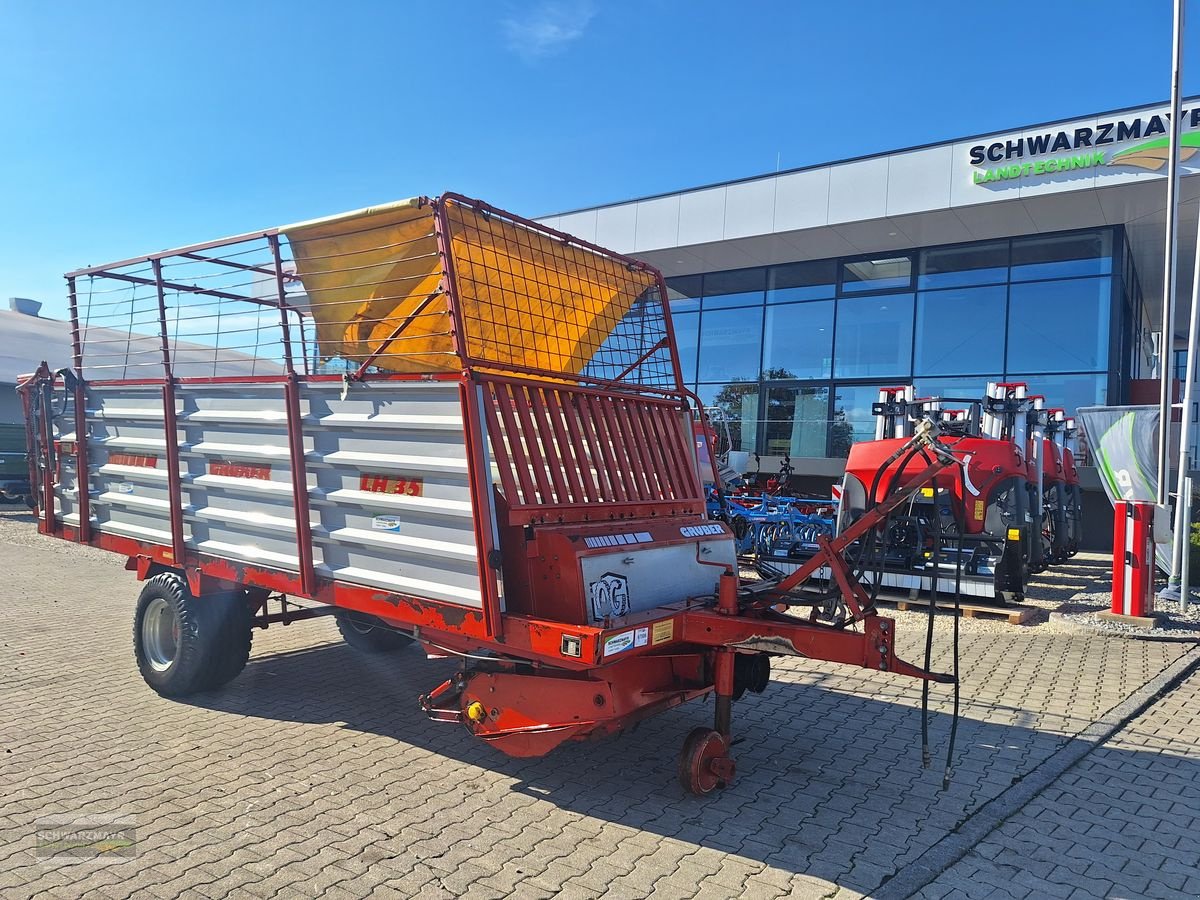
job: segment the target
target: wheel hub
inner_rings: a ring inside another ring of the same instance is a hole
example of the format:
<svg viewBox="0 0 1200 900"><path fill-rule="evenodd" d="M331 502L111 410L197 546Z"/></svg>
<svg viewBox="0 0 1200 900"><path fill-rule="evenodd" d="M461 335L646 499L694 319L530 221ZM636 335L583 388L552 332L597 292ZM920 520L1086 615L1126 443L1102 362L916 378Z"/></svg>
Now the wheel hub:
<svg viewBox="0 0 1200 900"><path fill-rule="evenodd" d="M150 667L159 672L167 670L175 661L178 651L180 635L180 625L176 614L167 600L157 596L148 604L142 619L141 632L143 651Z"/></svg>

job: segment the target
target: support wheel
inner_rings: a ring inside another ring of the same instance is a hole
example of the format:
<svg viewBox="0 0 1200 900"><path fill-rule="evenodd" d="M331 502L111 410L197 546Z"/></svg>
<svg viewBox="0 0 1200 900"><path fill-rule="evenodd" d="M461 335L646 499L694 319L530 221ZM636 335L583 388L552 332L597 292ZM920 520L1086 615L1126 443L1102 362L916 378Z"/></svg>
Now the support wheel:
<svg viewBox="0 0 1200 900"><path fill-rule="evenodd" d="M204 690L211 686L213 674L212 663L218 639L218 622L207 607L205 601L192 595L185 580L176 573L161 573L146 581L137 601L133 632L135 656L139 670L147 684L162 696L178 697Z"/></svg>
<svg viewBox="0 0 1200 900"><path fill-rule="evenodd" d="M679 780L686 791L698 796L704 796L719 788L724 788L733 777L734 765L732 758L728 756L728 746L724 737L718 732L709 728L697 727L691 731L685 741L679 762Z"/></svg>
<svg viewBox="0 0 1200 900"><path fill-rule="evenodd" d="M345 642L356 650L374 654L390 652L403 648L411 643L411 639L408 635L391 628L376 617L363 613L347 611L338 611L335 615L337 626Z"/></svg>

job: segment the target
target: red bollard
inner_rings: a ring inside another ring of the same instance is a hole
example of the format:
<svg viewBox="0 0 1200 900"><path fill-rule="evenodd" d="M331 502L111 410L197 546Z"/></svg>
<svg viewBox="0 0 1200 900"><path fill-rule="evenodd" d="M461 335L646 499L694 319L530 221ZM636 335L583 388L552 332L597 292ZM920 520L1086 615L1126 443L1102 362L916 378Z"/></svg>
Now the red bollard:
<svg viewBox="0 0 1200 900"><path fill-rule="evenodd" d="M1158 618L1154 611L1154 585L1155 555L1153 527L1156 505L1146 501L1117 501L1114 506L1113 582L1111 612L1101 616L1153 628Z"/></svg>

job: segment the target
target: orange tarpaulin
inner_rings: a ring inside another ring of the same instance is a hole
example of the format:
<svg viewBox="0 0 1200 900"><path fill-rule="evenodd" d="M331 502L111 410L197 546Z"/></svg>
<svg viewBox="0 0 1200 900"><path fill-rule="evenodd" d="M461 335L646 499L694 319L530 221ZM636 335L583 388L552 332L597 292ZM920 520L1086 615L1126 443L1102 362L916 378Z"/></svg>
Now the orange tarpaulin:
<svg viewBox="0 0 1200 900"><path fill-rule="evenodd" d="M654 275L516 223L449 201L447 216L465 350L474 364L501 369L516 366L569 375L580 373L642 294L656 285ZM439 292L443 265L437 250L433 209L426 203L413 199L281 228L291 244L299 276L308 295L323 359L342 358L359 363L378 351L374 364L387 371L410 373L460 371L467 361L455 354L448 300Z"/></svg>

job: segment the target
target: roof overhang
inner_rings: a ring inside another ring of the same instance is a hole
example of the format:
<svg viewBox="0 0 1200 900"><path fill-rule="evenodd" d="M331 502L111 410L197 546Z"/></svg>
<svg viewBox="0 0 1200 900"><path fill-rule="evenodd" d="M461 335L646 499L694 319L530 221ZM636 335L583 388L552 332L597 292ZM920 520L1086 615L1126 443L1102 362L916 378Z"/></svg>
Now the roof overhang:
<svg viewBox="0 0 1200 900"><path fill-rule="evenodd" d="M1034 126L572 212L540 219L547 225L643 259L672 275L1111 225L1124 226L1151 317L1161 309L1166 211L1166 135L1169 129L1169 105L1159 104ZM1181 182L1177 283L1190 290L1200 199L1200 179L1185 177ZM1181 174L1200 174L1200 98L1184 102ZM1186 304L1179 304L1175 330L1186 329Z"/></svg>

